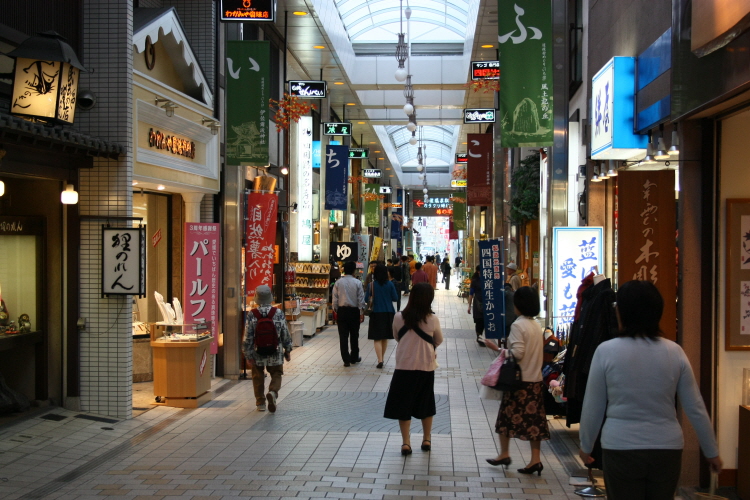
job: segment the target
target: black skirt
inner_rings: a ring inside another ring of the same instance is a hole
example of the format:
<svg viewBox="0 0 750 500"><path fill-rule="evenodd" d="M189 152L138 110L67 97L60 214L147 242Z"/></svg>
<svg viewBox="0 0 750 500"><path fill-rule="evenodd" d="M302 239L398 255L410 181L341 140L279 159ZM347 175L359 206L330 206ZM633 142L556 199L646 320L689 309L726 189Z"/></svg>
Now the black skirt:
<svg viewBox="0 0 750 500"><path fill-rule="evenodd" d="M546 389L542 382L523 382L520 389L513 391L504 391L502 400L495 427L497 433L513 438L529 441L542 441L550 438L547 422L542 391Z"/></svg>
<svg viewBox="0 0 750 500"><path fill-rule="evenodd" d="M408 420L412 418L422 419L436 415L436 409L434 393L434 371L401 370L397 369L394 373L385 405L384 417L389 419Z"/></svg>
<svg viewBox="0 0 750 500"><path fill-rule="evenodd" d="M393 335L392 326L395 314L388 312L374 312L369 315L368 339L373 340L383 340L394 339Z"/></svg>

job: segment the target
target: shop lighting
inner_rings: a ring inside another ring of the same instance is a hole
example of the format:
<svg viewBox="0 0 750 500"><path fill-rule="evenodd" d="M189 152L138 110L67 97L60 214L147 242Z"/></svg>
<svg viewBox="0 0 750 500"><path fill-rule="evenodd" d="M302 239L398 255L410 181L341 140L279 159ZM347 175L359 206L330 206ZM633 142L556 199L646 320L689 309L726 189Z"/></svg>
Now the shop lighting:
<svg viewBox="0 0 750 500"><path fill-rule="evenodd" d="M5 192L5 185L3 181L1 179L0 182L0 196L3 196Z"/></svg>
<svg viewBox="0 0 750 500"><path fill-rule="evenodd" d="M651 139L651 135L649 133L649 140L646 155L641 161L642 164L655 164L656 162L654 158L655 151L654 148L653 143Z"/></svg>
<svg viewBox="0 0 750 500"><path fill-rule="evenodd" d="M164 185L158 185L157 188L157 190L162 191L166 189Z"/></svg>
<svg viewBox="0 0 750 500"><path fill-rule="evenodd" d="M607 173L607 176L611 178L611 177L615 177L618 176L618 172L613 161L609 161L609 169Z"/></svg>
<svg viewBox="0 0 750 500"><path fill-rule="evenodd" d="M296 214L297 212L298 204L295 202L294 204L293 202L290 208L292 213Z"/></svg>
<svg viewBox="0 0 750 500"><path fill-rule="evenodd" d="M672 131L671 140L671 146L668 151L669 156L676 156L680 154L679 147L679 142L678 133L676 129Z"/></svg>
<svg viewBox="0 0 750 500"><path fill-rule="evenodd" d="M486 45L482 45L481 48L493 48L494 46L490 44L484 44Z"/></svg>
<svg viewBox="0 0 750 500"><path fill-rule="evenodd" d="M179 107L177 104L169 99L163 98L155 98L155 104L157 105L162 104L160 107L164 109L168 117L172 117L174 114L174 109Z"/></svg>
<svg viewBox="0 0 750 500"><path fill-rule="evenodd" d="M136 186L140 183L136 180L133 180L132 182L132 186Z"/></svg>
<svg viewBox="0 0 750 500"><path fill-rule="evenodd" d="M307 12L301 11L297 11L293 12L293 15L302 16L304 16L308 14Z"/></svg>
<svg viewBox="0 0 750 500"><path fill-rule="evenodd" d="M289 169L287 166L283 166L282 168L281 166L280 173L283 175L288 175L289 173Z"/></svg>
<svg viewBox="0 0 750 500"><path fill-rule="evenodd" d="M655 160L670 160L670 155L667 150L663 137L658 138L658 144L657 149L654 155Z"/></svg>
<svg viewBox="0 0 750 500"><path fill-rule="evenodd" d="M75 190L73 184L67 184L65 190L61 194L61 200L62 204L70 205L77 204L79 199L79 195Z"/></svg>
<svg viewBox="0 0 750 500"><path fill-rule="evenodd" d="M602 163L599 166L599 180L605 180L609 178L609 177L606 171L605 173L605 168Z"/></svg>
<svg viewBox="0 0 750 500"><path fill-rule="evenodd" d="M591 182L602 182L602 179L599 177L598 172L598 168L596 165L594 168L594 174L591 179Z"/></svg>
<svg viewBox="0 0 750 500"><path fill-rule="evenodd" d="M210 128L212 135L217 135L219 131L221 126L219 122L215 120L206 118L202 118L202 123L204 126L208 124L209 129Z"/></svg>

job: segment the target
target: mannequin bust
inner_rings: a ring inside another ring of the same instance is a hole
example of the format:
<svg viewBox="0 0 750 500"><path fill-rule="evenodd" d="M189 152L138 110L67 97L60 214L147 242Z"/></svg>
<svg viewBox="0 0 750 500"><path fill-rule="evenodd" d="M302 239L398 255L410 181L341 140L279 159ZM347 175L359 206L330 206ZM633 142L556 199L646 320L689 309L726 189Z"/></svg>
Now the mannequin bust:
<svg viewBox="0 0 750 500"><path fill-rule="evenodd" d="M606 276L603 274L597 274L593 277L594 285L596 285L598 284L606 279Z"/></svg>

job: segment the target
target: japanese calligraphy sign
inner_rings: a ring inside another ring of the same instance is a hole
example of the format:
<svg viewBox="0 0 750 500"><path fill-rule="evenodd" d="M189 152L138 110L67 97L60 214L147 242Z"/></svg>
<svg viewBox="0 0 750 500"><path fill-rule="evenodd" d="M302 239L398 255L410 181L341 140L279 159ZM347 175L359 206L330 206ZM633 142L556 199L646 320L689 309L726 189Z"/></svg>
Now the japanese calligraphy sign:
<svg viewBox="0 0 750 500"><path fill-rule="evenodd" d="M261 285L266 285L273 288L273 266L275 250L278 197L277 193L258 193L252 192L247 195L247 212L245 236L245 242L246 290L249 297L254 297L256 288Z"/></svg>
<svg viewBox="0 0 750 500"><path fill-rule="evenodd" d="M371 250L370 261L375 261L380 259L383 246L383 240L381 237L375 236L373 239L372 249Z"/></svg>
<svg viewBox="0 0 750 500"><path fill-rule="evenodd" d="M351 261L356 262L359 256L358 245L356 242L330 242L330 250L329 254L332 261L341 261L346 262Z"/></svg>
<svg viewBox="0 0 750 500"><path fill-rule="evenodd" d="M380 185L378 184L365 184L364 189L364 194L375 195L374 199L369 200L365 199L364 203L365 221L365 227L379 227L380 198L378 198Z"/></svg>
<svg viewBox="0 0 750 500"><path fill-rule="evenodd" d="M326 168L325 177L325 210L346 210L347 206L349 168L349 158L348 153L350 149L346 146L326 146L325 164Z"/></svg>
<svg viewBox="0 0 750 500"><path fill-rule="evenodd" d="M452 194L452 207L453 213L452 217L453 229L457 231L460 230L466 230L467 226L466 193L457 193Z"/></svg>
<svg viewBox="0 0 750 500"><path fill-rule="evenodd" d="M725 301L726 305L725 328L725 350L750 350L750 199L726 199L726 238L725 261L726 276Z"/></svg>
<svg viewBox="0 0 750 500"><path fill-rule="evenodd" d="M312 159L312 117L304 116L299 119L297 130L297 169L296 173L298 210L297 217L297 249L299 262L312 262L313 230L312 222L313 216L313 199L312 186L313 182Z"/></svg>
<svg viewBox="0 0 750 500"><path fill-rule="evenodd" d="M502 147L528 147L551 146L553 141L552 56L552 2L547 0L498 0L498 35L501 73L500 74L499 111Z"/></svg>
<svg viewBox="0 0 750 500"><path fill-rule="evenodd" d="M572 325L577 302L577 291L583 279L591 272L604 272L603 241L603 227L553 227L552 295L552 312L554 329L559 327L566 328Z"/></svg>
<svg viewBox="0 0 750 500"><path fill-rule="evenodd" d="M211 330L213 339L211 345L211 353L215 355L218 351L218 333L217 329L219 313L220 271L221 253L220 248L221 236L220 223L185 223L184 238L184 297L183 304L185 323L205 323Z"/></svg>
<svg viewBox="0 0 750 500"><path fill-rule="evenodd" d="M370 236L367 234L355 234L352 239L357 243L358 249L358 256L357 261L363 263L367 263L368 261L370 246Z"/></svg>
<svg viewBox="0 0 750 500"><path fill-rule="evenodd" d="M651 281L659 290L664 300L664 310L660 324L664 337L672 340L676 340L676 222L675 177L674 171L629 171L618 177L618 198L619 202L618 221L618 281L619 285L631 280L642 280Z"/></svg>
<svg viewBox="0 0 750 500"><path fill-rule="evenodd" d="M268 166L269 162L269 148L268 125L269 121L270 55L270 41L227 41L226 46L226 77L227 113L226 160L228 165Z"/></svg>
<svg viewBox="0 0 750 500"><path fill-rule="evenodd" d="M146 231L145 226L137 228L112 228L103 226L102 233L102 295L132 295L145 296L146 292Z"/></svg>
<svg viewBox="0 0 750 500"><path fill-rule="evenodd" d="M492 181L493 159L493 138L492 134L467 134L468 147L467 178L467 203L471 206L492 206Z"/></svg>
<svg viewBox="0 0 750 500"><path fill-rule="evenodd" d="M504 338L508 335L505 329L505 304L504 295L505 291L504 284L505 280L504 257L504 248L502 240L493 239L493 240L478 241L481 267L480 273L484 307L485 338L494 339Z"/></svg>

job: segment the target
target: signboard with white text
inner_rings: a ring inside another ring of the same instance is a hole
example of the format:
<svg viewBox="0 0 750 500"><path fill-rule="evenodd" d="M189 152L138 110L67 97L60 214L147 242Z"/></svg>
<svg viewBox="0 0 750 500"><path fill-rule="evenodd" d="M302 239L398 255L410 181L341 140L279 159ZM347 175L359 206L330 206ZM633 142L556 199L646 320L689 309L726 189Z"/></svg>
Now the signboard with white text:
<svg viewBox="0 0 750 500"><path fill-rule="evenodd" d="M298 258L300 262L312 262L312 237L313 233L312 220L313 216L312 169L312 116L302 116L298 122L297 131L297 141L298 149L297 153L298 169L296 176L297 184L297 202L298 206L297 221L297 246Z"/></svg>
<svg viewBox="0 0 750 500"><path fill-rule="evenodd" d="M202 323L211 329L212 338L211 349L211 354L218 354L218 334L217 329L219 314L220 268L221 255L220 250L221 229L219 223L185 223L184 234L184 277L183 300L184 324Z"/></svg>

